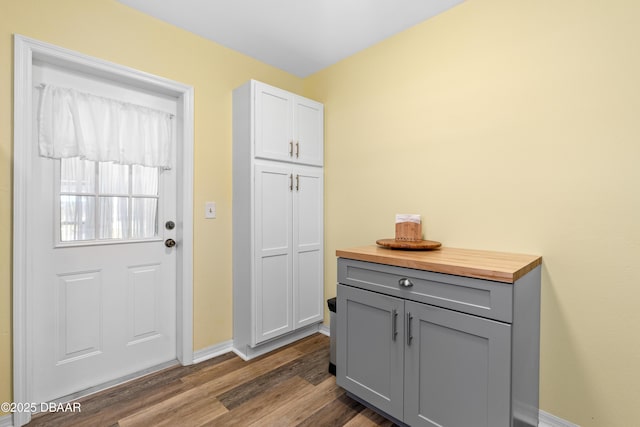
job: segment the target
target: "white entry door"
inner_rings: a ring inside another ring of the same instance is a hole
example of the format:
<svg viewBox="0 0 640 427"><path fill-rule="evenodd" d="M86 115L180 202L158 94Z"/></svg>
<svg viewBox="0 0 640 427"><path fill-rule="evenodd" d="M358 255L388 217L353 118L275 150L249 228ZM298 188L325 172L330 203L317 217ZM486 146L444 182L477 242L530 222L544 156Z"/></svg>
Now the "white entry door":
<svg viewBox="0 0 640 427"><path fill-rule="evenodd" d="M176 249L165 245L167 239L176 239L176 228L166 224L176 218L176 171L73 159L49 159L40 157L34 149L32 187L40 190L28 196L36 200L37 211L29 212L29 238L33 245L33 258L36 264L30 289L27 327L33 356L31 396L34 402L46 402L102 384L172 360L176 359ZM34 84L45 82L85 89L175 113L176 101L145 93L138 94L134 89L61 70L49 65L34 66Z"/></svg>

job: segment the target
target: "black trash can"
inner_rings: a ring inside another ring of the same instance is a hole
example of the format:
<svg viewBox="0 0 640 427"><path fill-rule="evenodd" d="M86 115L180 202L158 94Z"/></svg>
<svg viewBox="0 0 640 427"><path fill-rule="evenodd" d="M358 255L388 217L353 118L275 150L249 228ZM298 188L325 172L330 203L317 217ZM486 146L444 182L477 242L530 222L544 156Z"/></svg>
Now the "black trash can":
<svg viewBox="0 0 640 427"><path fill-rule="evenodd" d="M337 333L336 310L336 297L331 298L327 301L330 314L330 353L329 372L334 375L336 375L336 337Z"/></svg>

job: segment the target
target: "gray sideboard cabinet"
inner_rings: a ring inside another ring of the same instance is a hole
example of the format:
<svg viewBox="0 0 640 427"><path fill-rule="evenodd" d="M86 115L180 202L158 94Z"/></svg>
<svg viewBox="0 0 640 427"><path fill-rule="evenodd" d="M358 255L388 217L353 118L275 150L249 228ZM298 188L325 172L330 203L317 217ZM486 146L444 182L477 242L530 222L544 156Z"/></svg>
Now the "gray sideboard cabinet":
<svg viewBox="0 0 640 427"><path fill-rule="evenodd" d="M444 248L438 251L417 253L369 247L338 251L337 330L337 383L353 396L397 422L411 426L472 427L509 427L538 426L540 257ZM468 265L460 261L462 255L468 257Z"/></svg>

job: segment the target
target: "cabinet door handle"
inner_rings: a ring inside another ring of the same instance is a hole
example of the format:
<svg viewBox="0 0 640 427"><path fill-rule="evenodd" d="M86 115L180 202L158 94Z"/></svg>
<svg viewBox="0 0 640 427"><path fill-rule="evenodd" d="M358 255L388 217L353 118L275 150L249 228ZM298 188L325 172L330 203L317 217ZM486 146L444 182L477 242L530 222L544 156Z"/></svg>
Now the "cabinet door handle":
<svg viewBox="0 0 640 427"><path fill-rule="evenodd" d="M392 312L392 340L395 341L398 333L397 328L397 320L398 314L396 309L393 309Z"/></svg>
<svg viewBox="0 0 640 427"><path fill-rule="evenodd" d="M400 286L405 287L412 287L413 285L413 283L407 278L401 278L398 283L399 283Z"/></svg>
<svg viewBox="0 0 640 427"><path fill-rule="evenodd" d="M290 141L289 143L290 147L289 152L290 157L293 157L293 141Z"/></svg>
<svg viewBox="0 0 640 427"><path fill-rule="evenodd" d="M289 187L290 191L293 191L293 174L290 174L290 183Z"/></svg>
<svg viewBox="0 0 640 427"><path fill-rule="evenodd" d="M297 141L296 144L296 158L299 158L299 141Z"/></svg>
<svg viewBox="0 0 640 427"><path fill-rule="evenodd" d="M406 333L407 339L407 345L410 346L411 344L412 338L413 340L411 325L412 327L412 321L413 317L410 312L406 314L407 331L407 335Z"/></svg>
<svg viewBox="0 0 640 427"><path fill-rule="evenodd" d="M300 186L299 185L299 176L300 175L296 174L296 191L299 191Z"/></svg>

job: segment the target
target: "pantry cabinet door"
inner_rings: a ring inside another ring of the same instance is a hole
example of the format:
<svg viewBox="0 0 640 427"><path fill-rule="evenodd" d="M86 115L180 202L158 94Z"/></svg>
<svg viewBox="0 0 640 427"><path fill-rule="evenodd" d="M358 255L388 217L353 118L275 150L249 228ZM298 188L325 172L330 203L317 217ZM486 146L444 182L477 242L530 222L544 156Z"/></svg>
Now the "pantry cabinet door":
<svg viewBox="0 0 640 427"><path fill-rule="evenodd" d="M292 161L295 153L295 145L293 135L293 98L296 96L291 93L256 81L254 94L255 100L255 122L254 126L255 154L256 158L285 161Z"/></svg>
<svg viewBox="0 0 640 427"><path fill-rule="evenodd" d="M293 319L292 266L293 254L292 217L292 193L293 177L289 168L273 164L264 164L255 166L255 192L254 196L255 208L255 266L256 276L254 294L255 319L253 345L281 335L293 330Z"/></svg>
<svg viewBox="0 0 640 427"><path fill-rule="evenodd" d="M323 126L324 108L322 104L306 98L296 96L294 99L294 150L293 157L296 162L310 165L319 166L323 166Z"/></svg>
<svg viewBox="0 0 640 427"><path fill-rule="evenodd" d="M294 260L293 264L294 302L294 326L298 328L322 321L324 314L324 302L323 221L323 172L321 168L298 166L294 170L293 207L293 218Z"/></svg>
<svg viewBox="0 0 640 427"><path fill-rule="evenodd" d="M511 325L436 307L407 301L405 306L406 314L410 319L407 324L407 346L405 352L405 401L404 422L412 426L446 427L455 426L492 427L510 425L510 378L511 362L510 349Z"/></svg>

